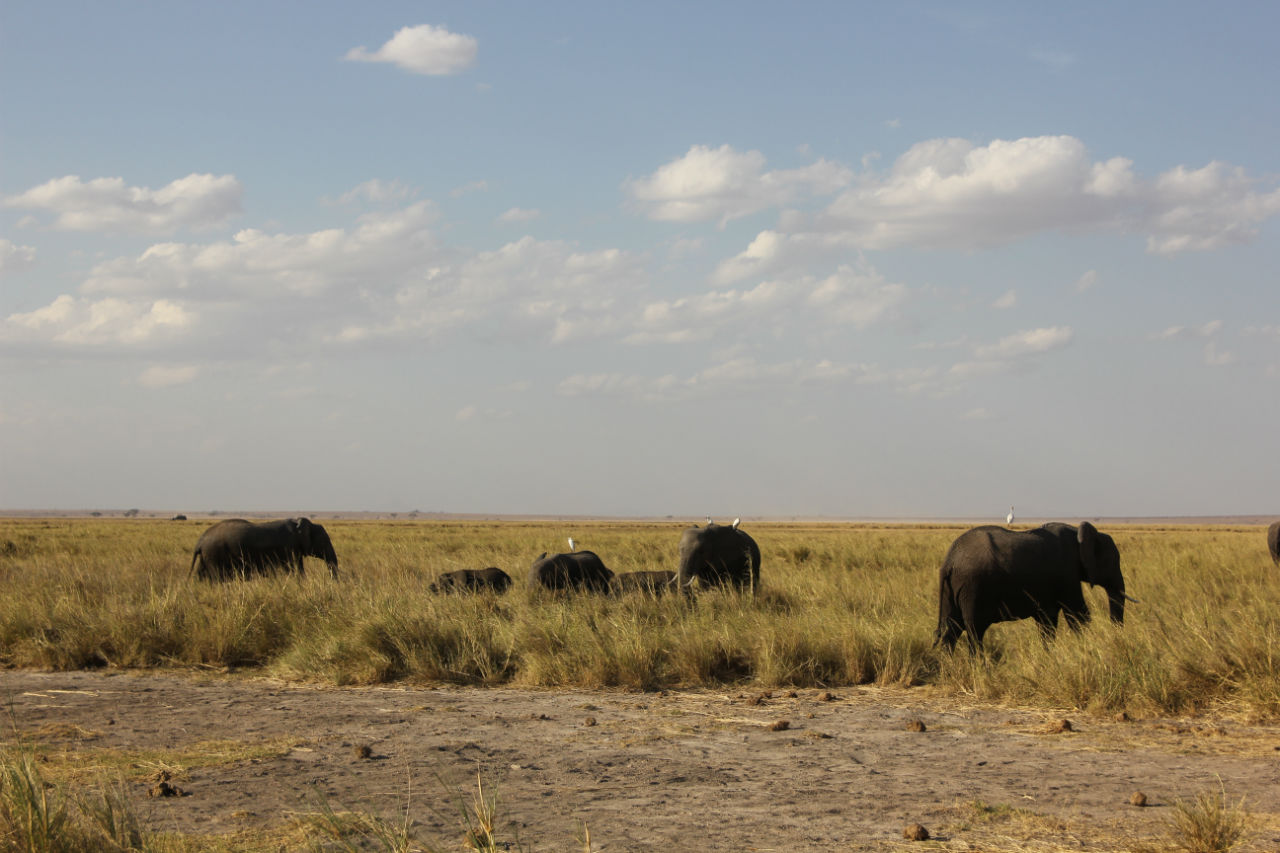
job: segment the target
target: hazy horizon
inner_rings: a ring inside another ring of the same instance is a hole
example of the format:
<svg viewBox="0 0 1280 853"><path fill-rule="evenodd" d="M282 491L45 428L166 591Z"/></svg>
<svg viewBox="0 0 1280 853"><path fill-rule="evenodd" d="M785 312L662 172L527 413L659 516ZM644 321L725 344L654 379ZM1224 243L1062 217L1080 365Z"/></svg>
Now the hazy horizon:
<svg viewBox="0 0 1280 853"><path fill-rule="evenodd" d="M4 164L0 187L0 508L333 507L503 515L641 517L1003 518L1011 503L1028 518L1280 516L1274 457L1280 412L1280 133L1277 5L1088 2L1067 8L925 1L869 7L847 3L486 6L470 3L167 5L11 4L3 12Z"/></svg>

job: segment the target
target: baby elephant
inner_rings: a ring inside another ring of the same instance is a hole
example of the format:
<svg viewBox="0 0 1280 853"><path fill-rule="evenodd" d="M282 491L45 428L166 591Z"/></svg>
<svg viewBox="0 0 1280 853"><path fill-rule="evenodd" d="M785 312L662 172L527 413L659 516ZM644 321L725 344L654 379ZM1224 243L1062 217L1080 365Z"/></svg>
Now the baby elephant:
<svg viewBox="0 0 1280 853"><path fill-rule="evenodd" d="M511 577L501 569L496 567L489 567L484 569L467 569L448 572L440 575L429 587L431 593L471 592L490 590L500 593L505 592L512 583Z"/></svg>
<svg viewBox="0 0 1280 853"><path fill-rule="evenodd" d="M631 592L642 592L652 595L661 595L671 590L677 574L672 571L636 571L622 573L615 575L611 582L611 590L616 594Z"/></svg>

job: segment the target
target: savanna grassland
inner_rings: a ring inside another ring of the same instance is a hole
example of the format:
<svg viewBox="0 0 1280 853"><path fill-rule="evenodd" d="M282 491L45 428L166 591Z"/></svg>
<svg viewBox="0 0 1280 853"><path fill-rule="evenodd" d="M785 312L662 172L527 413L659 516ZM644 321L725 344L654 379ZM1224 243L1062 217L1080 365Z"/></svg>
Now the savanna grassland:
<svg viewBox="0 0 1280 853"><path fill-rule="evenodd" d="M323 520L340 558L340 578L334 581L316 560L305 577L285 575L224 584L200 583L189 576L191 548L209 521L0 519L0 666L65 670L106 667L247 669L281 678L348 686L395 682L544 687L616 687L641 690L733 684L769 687L930 686L946 693L1019 705L1166 714L1227 713L1254 720L1280 719L1280 576L1267 555L1263 528L1250 526L1105 526L1117 541L1132 603L1122 629L1107 623L1101 590L1089 595L1096 618L1079 636L1063 629L1055 643L1043 644L1030 621L997 624L988 635L988 657L934 650L937 565L962 526L759 523L748 525L762 552L762 588L756 598L712 591L688 603L675 598L529 595L524 585L527 568L540 552L561 550L568 534L599 554L614 572L674 568L681 524L610 522L455 522ZM426 586L441 571L502 566L517 582L507 595L445 596L429 594Z"/></svg>
<svg viewBox="0 0 1280 853"><path fill-rule="evenodd" d="M746 526L763 552L758 596L703 590L695 598L530 594L524 583L532 559L573 537L617 572L673 568L682 523L325 520L341 564L336 581L316 559L306 573L216 584L190 578L191 547L211 520L0 519L0 671L13 719L0 743L0 849L65 851L593 849L592 835L608 849L883 849L902 845L902 824L923 818L938 837L990 849L1227 850L1252 831L1264 845L1280 838L1280 813L1270 794L1247 820L1242 804L1268 782L1280 709L1280 575L1269 559L1261 526L1101 526L1119 545L1131 603L1123 628L1109 624L1102 592L1090 593L1096 621L1045 644L1029 621L994 626L984 655L934 650L938 564L962 525L752 523ZM517 582L506 595L432 595L427 584L442 571L502 566ZM1133 810L1128 803L1133 778L1148 778L1159 809ZM167 783L190 789L160 809L142 793ZM1042 721L1065 711L1092 721L1084 735ZM148 673L146 678L90 679L90 673ZM520 825L538 844L516 839Z"/></svg>

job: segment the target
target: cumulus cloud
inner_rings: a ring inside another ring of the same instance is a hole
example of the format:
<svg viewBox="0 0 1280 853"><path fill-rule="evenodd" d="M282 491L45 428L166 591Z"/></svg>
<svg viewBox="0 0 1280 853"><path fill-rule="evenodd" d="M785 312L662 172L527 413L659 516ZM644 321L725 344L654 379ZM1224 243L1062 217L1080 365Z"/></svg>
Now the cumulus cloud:
<svg viewBox="0 0 1280 853"><path fill-rule="evenodd" d="M371 52L364 46L354 47L342 57L349 61L390 63L404 70L417 74L437 76L453 75L467 69L474 63L478 47L477 40L471 36L453 33L444 28L425 24L400 28L385 44Z"/></svg>
<svg viewBox="0 0 1280 853"><path fill-rule="evenodd" d="M1070 136L1047 136L976 144L963 139L935 139L916 144L897 159L887 173L862 174L819 215L782 220L792 234L807 231L838 234L862 249L885 249L904 246L940 248L978 248L1000 245L1050 230L1146 234L1149 251L1159 253L1212 249L1252 239L1263 221L1280 213L1280 189L1265 188L1241 169L1214 162L1201 169L1178 167L1146 181L1134 172L1132 160L1120 157L1094 162L1080 140Z"/></svg>
<svg viewBox="0 0 1280 853"><path fill-rule="evenodd" d="M997 309L1006 310L1014 307L1017 302L1017 295L1015 290L1011 289L1000 296L992 303L992 307Z"/></svg>
<svg viewBox="0 0 1280 853"><path fill-rule="evenodd" d="M338 204L348 204L363 201L381 204L398 202L406 200L414 194L412 188L398 180L384 181L380 179L371 179L360 184L338 197Z"/></svg>
<svg viewBox="0 0 1280 853"><path fill-rule="evenodd" d="M31 246L16 244L7 239L0 238L0 275L15 273L29 268L34 265L36 257L36 249Z"/></svg>
<svg viewBox="0 0 1280 853"><path fill-rule="evenodd" d="M497 221L505 224L520 223L528 222L536 219L541 215L541 211L534 209L524 209L517 207L512 207L500 214Z"/></svg>
<svg viewBox="0 0 1280 853"><path fill-rule="evenodd" d="M1221 331L1224 323L1220 320L1213 320L1198 326L1191 326L1177 325L1168 327L1161 331L1150 336L1152 340L1185 340L1209 338Z"/></svg>
<svg viewBox="0 0 1280 853"><path fill-rule="evenodd" d="M430 228L437 216L430 203L420 202L402 209L365 214L350 228L336 228L304 233L270 233L257 229L243 229L230 240L204 244L186 243L156 243L136 257L115 259L95 266L83 287L84 292L126 294L179 292L194 299L223 299L236 294L264 297L286 294L316 294L344 287L375 286L377 282L403 275L427 262L436 246Z"/></svg>
<svg viewBox="0 0 1280 853"><path fill-rule="evenodd" d="M154 365L144 370L138 380L141 385L152 388L159 388L183 384L193 381L199 373L199 367L192 365Z"/></svg>
<svg viewBox="0 0 1280 853"><path fill-rule="evenodd" d="M679 343L708 339L727 332L739 334L766 326L774 329L788 319L809 325L844 326L862 329L891 316L907 300L908 292L904 285L887 281L875 270L865 265L843 265L827 277L804 276L764 281L749 289L714 290L688 297L650 302L643 307L626 342L634 344Z"/></svg>
<svg viewBox="0 0 1280 853"><path fill-rule="evenodd" d="M54 227L61 230L123 232L150 234L165 234L184 228L198 230L220 225L241 212L242 186L233 175L190 174L159 189L128 186L120 177L91 179L87 183L77 176L67 176L50 181L4 200L5 207L54 213Z"/></svg>
<svg viewBox="0 0 1280 853"><path fill-rule="evenodd" d="M61 295L48 305L30 312L10 314L0 325L0 340L12 342L29 342L48 341L58 344L85 346L119 345L128 347L150 344L172 338L195 323L195 315L181 305L168 299L148 300L129 300L111 297L98 300Z"/></svg>
<svg viewBox="0 0 1280 853"><path fill-rule="evenodd" d="M661 221L682 222L717 221L721 224L775 206L786 204L803 195L828 195L848 184L853 175L846 167L824 160L797 169L765 171L765 156L758 151L739 152L726 144L716 149L696 144L683 156L660 167L650 176L626 182L625 188L633 200L650 218Z"/></svg>
<svg viewBox="0 0 1280 853"><path fill-rule="evenodd" d="M1082 293L1093 288L1096 284L1098 280L1098 273L1092 269L1087 271L1078 278L1074 285L1075 290Z"/></svg>
<svg viewBox="0 0 1280 853"><path fill-rule="evenodd" d="M1025 330L1005 337L993 344L978 344L973 347L971 360L959 362L951 367L949 372L951 376L961 378L1002 373L1030 359L1068 346L1074 338L1074 331L1066 325Z"/></svg>

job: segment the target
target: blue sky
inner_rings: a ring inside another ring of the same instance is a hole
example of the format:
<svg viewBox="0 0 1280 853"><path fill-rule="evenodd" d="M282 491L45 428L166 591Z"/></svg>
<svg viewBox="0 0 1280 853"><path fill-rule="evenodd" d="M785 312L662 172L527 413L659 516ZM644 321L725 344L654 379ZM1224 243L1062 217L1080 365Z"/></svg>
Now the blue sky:
<svg viewBox="0 0 1280 853"><path fill-rule="evenodd" d="M1023 517L1280 513L1274 456L1280 412L1279 67L1273 56L1280 9L1268 3L905 4L427 3L7 4L0 20L0 507L424 511L681 516L1002 517L1012 503Z"/></svg>

